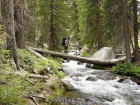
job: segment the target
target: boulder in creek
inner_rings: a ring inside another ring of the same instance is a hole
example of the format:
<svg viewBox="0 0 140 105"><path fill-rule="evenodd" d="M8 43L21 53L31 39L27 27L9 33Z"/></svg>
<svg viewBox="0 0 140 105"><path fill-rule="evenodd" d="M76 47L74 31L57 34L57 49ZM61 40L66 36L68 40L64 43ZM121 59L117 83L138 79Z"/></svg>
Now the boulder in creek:
<svg viewBox="0 0 140 105"><path fill-rule="evenodd" d="M113 59L115 59L114 53L112 49L112 47L104 47L102 48L93 54L91 58L96 60L105 61Z"/></svg>
<svg viewBox="0 0 140 105"><path fill-rule="evenodd" d="M74 91L75 89L68 81L62 80L64 88L69 91Z"/></svg>

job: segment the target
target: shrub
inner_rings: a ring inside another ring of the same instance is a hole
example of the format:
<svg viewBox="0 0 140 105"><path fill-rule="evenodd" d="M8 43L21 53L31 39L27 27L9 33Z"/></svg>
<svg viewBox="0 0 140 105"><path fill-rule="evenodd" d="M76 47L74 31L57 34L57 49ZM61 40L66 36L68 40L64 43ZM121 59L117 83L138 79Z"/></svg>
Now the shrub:
<svg viewBox="0 0 140 105"><path fill-rule="evenodd" d="M126 75L126 76L130 74L130 72L132 69L132 65L130 63L124 62L126 63L118 63L117 66L113 66L112 72L116 74L122 75Z"/></svg>
<svg viewBox="0 0 140 105"><path fill-rule="evenodd" d="M131 65L130 63L124 62L126 63L119 63L115 66L113 66L112 71L113 73L121 75L130 76L135 76L140 78L140 67L139 66Z"/></svg>
<svg viewBox="0 0 140 105"><path fill-rule="evenodd" d="M138 66L133 66L133 68L131 72L132 75L137 77L140 78L140 67Z"/></svg>
<svg viewBox="0 0 140 105"><path fill-rule="evenodd" d="M64 72L58 70L61 66L60 62L59 64L58 61L51 59L49 59L48 62L52 71L60 78L64 78L66 76Z"/></svg>

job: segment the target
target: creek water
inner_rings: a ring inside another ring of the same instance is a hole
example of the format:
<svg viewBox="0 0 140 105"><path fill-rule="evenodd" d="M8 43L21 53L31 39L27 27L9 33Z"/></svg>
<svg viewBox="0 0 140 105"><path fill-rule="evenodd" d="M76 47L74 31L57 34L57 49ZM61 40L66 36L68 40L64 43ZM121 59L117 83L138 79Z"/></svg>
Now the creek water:
<svg viewBox="0 0 140 105"><path fill-rule="evenodd" d="M79 65L78 66L77 61L71 61L63 63L63 68L64 72L68 75L62 80L68 81L75 89L75 91L72 91L66 92L64 96L55 100L55 103L52 105L140 105L140 86L138 85L134 82L128 77L123 77L125 78L121 81L122 76L117 75L113 74L108 70L102 70L87 68L85 63Z"/></svg>

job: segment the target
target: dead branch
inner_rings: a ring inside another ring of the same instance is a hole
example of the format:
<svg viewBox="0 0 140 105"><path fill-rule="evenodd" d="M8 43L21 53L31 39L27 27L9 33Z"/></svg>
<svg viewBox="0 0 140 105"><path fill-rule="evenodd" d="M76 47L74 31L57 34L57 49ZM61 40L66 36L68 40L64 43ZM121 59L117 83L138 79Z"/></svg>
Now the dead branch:
<svg viewBox="0 0 140 105"><path fill-rule="evenodd" d="M31 96L30 97L36 105L39 105L34 96L33 92L30 91Z"/></svg>
<svg viewBox="0 0 140 105"><path fill-rule="evenodd" d="M48 79L49 77L50 76L45 76L32 74L29 74L29 78L33 78L40 79Z"/></svg>
<svg viewBox="0 0 140 105"><path fill-rule="evenodd" d="M31 47L26 47L26 49L32 53L34 55L40 58L45 59L46 59L46 58L37 52L31 49L29 48Z"/></svg>

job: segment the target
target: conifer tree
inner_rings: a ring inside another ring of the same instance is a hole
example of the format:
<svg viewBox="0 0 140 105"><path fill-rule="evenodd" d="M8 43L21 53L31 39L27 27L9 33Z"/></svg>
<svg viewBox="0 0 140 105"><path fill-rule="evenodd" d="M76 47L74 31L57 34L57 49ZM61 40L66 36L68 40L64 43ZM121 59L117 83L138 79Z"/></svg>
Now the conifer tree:
<svg viewBox="0 0 140 105"><path fill-rule="evenodd" d="M106 39L112 43L109 44L112 44L114 46L122 46L123 44L123 50L125 50L126 54L127 62L129 62L131 61L130 48L130 40L132 40L133 32L133 22L132 18L133 19L132 7L131 3L132 5L132 0L105 0L104 3L104 11L105 9L104 18L104 25L105 29L104 34ZM133 41L132 44L133 46Z"/></svg>
<svg viewBox="0 0 140 105"><path fill-rule="evenodd" d="M6 8L5 12L6 10L5 18L6 16L6 31L9 36L10 37L8 37L10 42L9 42L8 46L10 46L7 48L11 48L7 50L11 50L11 58L14 62L16 66L17 70L20 70L18 59L17 50L17 48L15 36L15 32L14 19L14 1L12 0L5 0Z"/></svg>
<svg viewBox="0 0 140 105"><path fill-rule="evenodd" d="M15 30L15 34L17 46L19 48L25 48L24 33L24 19L25 15L24 17L25 2L24 0L14 0L14 13L15 27L16 25Z"/></svg>
<svg viewBox="0 0 140 105"><path fill-rule="evenodd" d="M101 1L97 0L76 0L76 2L78 6L78 15L79 29L80 29L79 33L79 37L80 37L82 42L84 43L82 44L87 44L88 46L93 47L93 45L97 45L97 47L99 43L97 42L101 42L102 37L101 39L100 35L101 37L101 13L100 15L101 11L101 4L100 6Z"/></svg>
<svg viewBox="0 0 140 105"><path fill-rule="evenodd" d="M104 39L107 41L113 46L121 45L121 47L123 43L124 45L124 41L123 26L123 13L122 8L123 10L122 0L105 0L104 3L104 8L103 6L104 12L103 22L104 30ZM126 14L128 18L127 19L128 25L127 23L128 28L132 29L132 15L130 11L129 12L131 14ZM127 7L128 8L128 4ZM128 11L128 9L126 10Z"/></svg>
<svg viewBox="0 0 140 105"><path fill-rule="evenodd" d="M38 7L37 6L38 0L27 0L25 3L25 22L24 20L25 28L25 38L27 42L30 42L30 46L31 45L35 47L36 45L36 38L38 33L37 29L38 30L39 25L37 19L37 11Z"/></svg>
<svg viewBox="0 0 140 105"><path fill-rule="evenodd" d="M70 21L68 1L64 0L47 0L49 1L43 0L39 0L38 5L39 5L38 12L39 18L38 16L39 21L41 24L41 37L39 38L43 38L39 40L42 42L46 42L49 46L49 49L55 51L59 49L59 43L61 46L60 40L61 40L63 36L68 36L69 33Z"/></svg>

